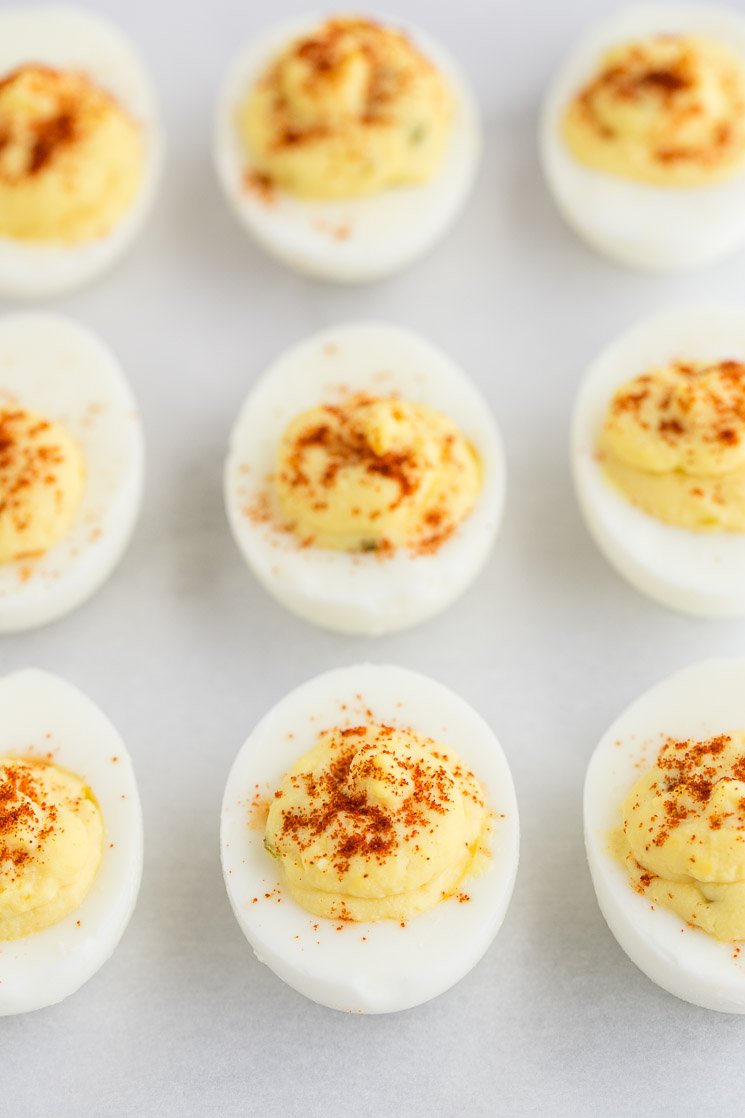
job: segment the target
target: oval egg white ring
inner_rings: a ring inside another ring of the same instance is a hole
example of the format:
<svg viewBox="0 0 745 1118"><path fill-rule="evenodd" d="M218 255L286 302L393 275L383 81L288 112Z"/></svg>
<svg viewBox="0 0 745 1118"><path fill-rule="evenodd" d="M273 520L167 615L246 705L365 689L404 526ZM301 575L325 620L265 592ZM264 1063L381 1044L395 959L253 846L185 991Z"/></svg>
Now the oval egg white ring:
<svg viewBox="0 0 745 1118"><path fill-rule="evenodd" d="M609 48L659 33L690 33L718 40L736 54L745 68L745 18L739 13L715 6L652 3L624 8L590 30L579 42L562 65L545 95L540 122L540 151L543 170L555 202L567 223L597 251L626 266L651 271L669 272L703 266L733 252L745 242L745 167L732 179L706 187L666 187L628 180L587 167L574 158L561 135L561 120L568 105L593 76Z"/></svg>
<svg viewBox="0 0 745 1118"><path fill-rule="evenodd" d="M104 824L104 844L101 864L88 894L76 909L52 926L17 940L0 941L0 1016L30 1011L57 1003L74 992L94 974L113 953L134 910L141 879L143 855L143 835L141 810L131 759L117 731L91 700L65 681L37 669L25 669L0 678L0 757L7 754L44 759L81 777L89 785L100 808Z"/></svg>
<svg viewBox="0 0 745 1118"><path fill-rule="evenodd" d="M404 268L433 246L444 234L463 207L475 177L481 150L481 126L474 94L454 61L438 44L409 26L402 30L441 73L454 93L455 109L451 139L438 172L429 182L392 188L374 196L344 201L306 201L281 190L273 191L270 201L246 184L252 165L237 126L238 107L275 58L295 39L314 30L325 21L322 17L301 19L274 28L247 45L232 64L219 95L214 138L214 156L218 176L229 203L240 223L265 251L300 272L339 282L370 281Z"/></svg>
<svg viewBox="0 0 745 1118"><path fill-rule="evenodd" d="M62 423L82 448L87 474L82 499L69 532L54 546L41 556L0 564L0 633L36 627L69 612L92 594L110 574L127 545L140 508L144 471L144 445L140 420L132 392L115 358L91 332L61 316L33 311L0 319L0 407L18 405Z"/></svg>
<svg viewBox="0 0 745 1118"><path fill-rule="evenodd" d="M163 164L163 141L153 89L133 43L113 24L89 12L62 5L36 8L11 8L0 10L0 78L25 64L38 63L58 69L82 71L96 84L112 95L142 130L145 143L142 182L130 209L106 236L96 241L69 244L33 243L0 236L0 294L18 298L43 298L57 295L89 282L114 263L129 246L152 207Z"/></svg>
<svg viewBox="0 0 745 1118"><path fill-rule="evenodd" d="M286 352L271 366L248 395L232 431L224 481L228 517L239 548L261 584L286 607L310 622L338 632L374 635L412 626L441 611L463 592L484 565L494 541L502 514L506 474L501 439L484 400L454 363L430 343L408 330L382 324L362 323L327 329ZM282 434L293 417L321 403L332 403L359 391L420 402L448 416L477 450L482 466L482 485L472 512L434 554L413 555L403 547L389 557L301 546L295 535L252 514L268 491Z"/></svg>
<svg viewBox="0 0 745 1118"><path fill-rule="evenodd" d="M262 719L240 750L229 776L222 805L221 852L225 883L234 914L259 960L300 993L331 1008L364 1013L392 1012L415 1006L449 989L478 962L497 933L509 904L517 869L519 830L516 800L508 763L491 729L467 703L444 686L420 674L392 666L367 664L326 672L291 692ZM406 922L343 923L309 914L294 902L282 882L279 864L263 848L263 830L252 825L252 804L271 799L285 772L314 745L322 729L357 725L375 720L434 739L455 751L484 787L486 803L494 815L491 864L483 876L464 879L461 890L470 898L462 903L454 896Z"/></svg>
<svg viewBox="0 0 745 1118"><path fill-rule="evenodd" d="M608 833L621 823L621 804L635 783L653 764L666 739L699 740L745 728L745 659L707 661L694 665L662 681L635 701L612 725L598 744L589 765L584 788L584 813L586 852L599 906L615 938L632 961L659 986L678 997L705 1008L734 1013L745 1013L745 955L737 949L741 945L718 942L714 937L683 922L676 914L659 906L654 907L630 886L625 870L608 851Z"/></svg>
<svg viewBox="0 0 745 1118"><path fill-rule="evenodd" d="M745 533L696 531L663 523L632 505L606 477L596 455L597 439L615 389L636 376L677 359L712 361L731 359L745 362L745 310L725 306L685 305L664 311L644 320L612 342L592 364L583 381L574 408L571 445L572 466L577 496L588 528L607 560L637 589L669 607L692 614L714 617L745 613Z"/></svg>

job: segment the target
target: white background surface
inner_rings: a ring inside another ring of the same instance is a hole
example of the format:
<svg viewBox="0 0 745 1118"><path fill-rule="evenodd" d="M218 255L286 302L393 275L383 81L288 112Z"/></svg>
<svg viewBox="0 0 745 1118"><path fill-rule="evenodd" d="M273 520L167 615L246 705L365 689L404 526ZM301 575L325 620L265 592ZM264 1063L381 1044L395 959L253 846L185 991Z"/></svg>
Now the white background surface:
<svg viewBox="0 0 745 1118"><path fill-rule="evenodd" d="M2 670L33 664L58 672L87 691L119 727L134 757L145 811L147 861L139 906L116 955L85 988L61 1006L0 1022L0 1114L113 1115L512 1115L740 1114L745 1020L696 1009L658 990L627 960L605 927L594 900L582 846L581 788L588 757L608 723L648 684L699 658L745 652L745 621L707 622L680 617L643 599L613 573L588 539L571 492L566 449L571 402L583 368L605 341L640 315L677 299L742 295L745 255L682 279L638 276L596 258L561 224L540 179L535 150L536 113L543 87L562 54L589 19L615 6L598 0L522 0L521 4L408 0L390 6L393 16L410 17L444 40L470 72L486 116L486 155L472 202L447 241L412 271L371 287L342 290L297 277L263 257L242 234L219 195L208 154L212 108L221 74L240 39L300 6L278 0L269 8L246 0L100 0L95 9L118 19L141 45L161 96L169 149L166 180L147 232L117 270L90 290L53 304L97 330L120 356L141 403L150 465L143 515L132 546L111 582L76 614L35 634L2 639ZM396 1016L360 1018L325 1010L296 994L255 961L230 912L221 879L217 839L220 801L228 767L252 724L287 690L319 671L365 659L396 662L433 675L463 694L495 728L512 766L522 818L522 859L512 906L492 950L464 981L434 1002ZM493 559L462 603L423 628L373 642L324 634L285 614L254 583L230 538L221 500L221 471L229 427L249 384L284 346L325 325L369 315L417 328L443 346L481 384L505 436L510 471L506 520Z"/></svg>

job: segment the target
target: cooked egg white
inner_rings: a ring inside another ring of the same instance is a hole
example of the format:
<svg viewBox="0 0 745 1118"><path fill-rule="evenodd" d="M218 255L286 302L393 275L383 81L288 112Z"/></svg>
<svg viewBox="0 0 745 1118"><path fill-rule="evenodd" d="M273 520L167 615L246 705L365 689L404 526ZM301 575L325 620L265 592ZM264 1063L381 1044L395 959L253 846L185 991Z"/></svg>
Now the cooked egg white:
<svg viewBox="0 0 745 1118"><path fill-rule="evenodd" d="M282 604L308 621L339 632L377 634L414 625L444 609L466 589L488 558L501 518L505 488L505 468L501 440L484 400L463 373L442 352L417 335L397 327L371 323L335 327L314 336L283 354L252 388L233 427L224 478L225 498L229 521L240 550L259 581ZM321 403L333 404L359 391L382 396L396 395L440 411L455 423L478 455L482 482L474 507L449 538L430 554L418 554L402 547L391 554L342 552L306 545L283 526L276 512L272 478L281 438L288 424L302 412Z"/></svg>
<svg viewBox="0 0 745 1118"><path fill-rule="evenodd" d="M669 909L650 904L649 897L632 889L627 872L612 851L610 835L622 822L621 804L641 775L652 766L665 740L703 740L745 728L745 659L707 661L688 668L659 683L634 702L609 728L594 751L587 773L584 792L584 816L587 857L600 908L614 936L632 961L651 979L673 995L705 1008L734 1013L745 1013L745 960L739 943L722 943L706 932L685 923Z"/></svg>
<svg viewBox="0 0 745 1118"><path fill-rule="evenodd" d="M57 677L35 669L25 669L0 678L0 755L45 760L80 777L89 788L101 811L104 833L101 861L90 888L77 908L50 926L17 939L0 942L0 1015L21 1013L57 1003L74 992L95 973L111 955L124 932L135 905L141 878L143 844L141 810L131 761L119 734L98 708L77 689Z"/></svg>
<svg viewBox="0 0 745 1118"><path fill-rule="evenodd" d="M376 279L407 266L440 239L462 208L472 184L480 156L481 131L477 105L468 83L446 51L416 29L404 29L421 53L435 65L452 91L454 101L451 136L441 165L433 177L424 183L393 187L375 195L341 201L317 201L297 198L285 191L267 188L261 175L256 175L239 130L239 110L249 91L276 58L295 39L316 29L323 20L305 18L271 29L245 47L231 65L219 96L214 137L214 155L217 173L227 199L238 220L263 249L296 270L339 282L356 282Z"/></svg>
<svg viewBox="0 0 745 1118"><path fill-rule="evenodd" d="M0 294L24 299L54 296L90 281L111 265L126 250L151 208L162 166L162 138L153 91L136 49L119 29L93 13L62 5L25 8L7 8L0 11L0 79L29 64L81 72L119 103L141 133L143 148L143 165L135 198L122 218L105 235L72 243L0 237Z"/></svg>
<svg viewBox="0 0 745 1118"><path fill-rule="evenodd" d="M131 390L115 358L88 330L61 316L44 313L23 313L0 319L0 408L19 407L59 423L79 447L84 465L84 486L69 528L48 551L0 564L0 633L37 627L70 611L96 591L116 565L131 535L140 506L144 466L144 449L141 425Z"/></svg>
<svg viewBox="0 0 745 1118"><path fill-rule="evenodd" d="M620 10L588 31L565 59L546 93L541 117L540 145L543 170L555 202L569 225L596 250L627 266L653 271L676 271L705 265L738 249L745 241L745 167L725 181L702 186L662 186L619 177L584 165L570 151L561 130L567 106L592 77L609 49L657 34L695 35L721 43L745 65L745 18L737 11L701 4L636 4Z"/></svg>
<svg viewBox="0 0 745 1118"><path fill-rule="evenodd" d="M741 533L685 529L663 523L630 503L607 477L597 457L598 436L615 389L643 372L670 364L674 359L712 361L745 359L745 315L735 306L686 305L668 309L640 322L609 345L588 369L575 402L572 426L571 451L573 475L579 503L590 532L609 562L636 588L673 609L706 616L726 616L745 612L745 535Z"/></svg>
<svg viewBox="0 0 745 1118"><path fill-rule="evenodd" d="M324 673L290 693L262 719L240 750L228 779L222 808L221 851L224 877L233 912L257 957L293 988L323 1005L354 1012L381 1013L405 1009L437 996L462 978L484 954L500 926L509 903L517 867L519 827L514 791L507 761L491 729L461 698L431 679L398 667L367 664ZM480 876L465 878L457 894L407 921L384 919L371 923L340 921L312 915L294 903L283 880L279 863L264 848L264 826L270 801L284 774L314 745L322 729L354 727L373 721L435 739L459 755L484 789L485 800L493 815L490 864Z"/></svg>

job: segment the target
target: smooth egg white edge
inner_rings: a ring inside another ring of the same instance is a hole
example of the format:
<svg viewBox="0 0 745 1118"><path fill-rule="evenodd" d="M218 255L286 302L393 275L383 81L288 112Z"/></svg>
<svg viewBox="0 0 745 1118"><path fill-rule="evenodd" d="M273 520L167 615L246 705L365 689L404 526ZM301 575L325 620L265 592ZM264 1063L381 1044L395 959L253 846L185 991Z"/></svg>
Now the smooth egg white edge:
<svg viewBox="0 0 745 1118"><path fill-rule="evenodd" d="M406 267L435 244L444 235L464 205L474 180L481 153L481 126L477 102L463 73L444 49L417 29L372 13L369 18L403 31L443 75L454 95L455 109L451 139L438 171L429 182L392 188L373 196L343 201L305 201L277 188L269 204L246 185L245 178L252 166L238 129L237 112L247 93L270 64L293 40L318 28L329 16L308 16L272 28L245 46L230 66L218 98L214 137L214 157L217 174L228 201L239 222L266 252L298 271L332 281L347 283L371 281Z"/></svg>
<svg viewBox="0 0 745 1118"><path fill-rule="evenodd" d="M714 5L652 3L624 8L589 30L573 48L549 86L543 102L540 125L540 154L545 178L561 214L574 231L597 251L626 266L651 271L674 271L703 266L730 254L745 242L745 168L731 180L705 187L665 187L629 180L584 166L572 155L561 134L561 121L566 107L594 74L608 48L658 32L692 32L721 41L745 63L745 19L740 13Z"/></svg>
<svg viewBox="0 0 745 1118"><path fill-rule="evenodd" d="M0 678L0 755L41 756L79 776L89 785L101 809L104 825L103 857L89 893L72 913L48 928L17 940L0 941L0 1016L33 1010L57 1003L74 992L95 974L116 948L134 910L141 879L143 856L142 814L131 759L117 731L96 705L80 691L52 674L36 669L24 669Z"/></svg>
<svg viewBox="0 0 745 1118"><path fill-rule="evenodd" d="M0 318L0 405L5 403L8 392L13 400L47 418L59 420L82 447L87 475L81 504L66 535L41 557L0 564L0 632L13 632L35 627L65 615L93 594L108 578L128 544L139 513L144 479L144 440L136 403L122 370L110 351L86 328L63 316L46 312L26 312ZM101 406L100 412L89 413L90 406Z"/></svg>
<svg viewBox="0 0 745 1118"><path fill-rule="evenodd" d="M610 343L588 368L577 396L572 419L571 454L575 490L587 526L596 543L612 566L641 592L671 608L699 616L722 617L745 613L745 534L729 532L698 532L665 524L632 505L606 477L596 455L597 439L615 389L635 377L678 358L709 361L729 359L745 361L745 308L708 304L685 304L664 310L639 322Z"/></svg>
<svg viewBox="0 0 745 1118"><path fill-rule="evenodd" d="M413 332L385 324L355 323L327 329L284 352L252 388L233 427L224 478L226 507L233 534L246 561L264 588L288 609L310 622L338 632L375 635L413 626L442 611L466 590L488 559L501 521L506 485L506 469L501 439L487 404L463 372L443 352ZM402 397L428 405L448 416L475 447L482 465L482 486L472 512L434 554L411 556L405 547L388 557L301 546L294 535L271 524L257 523L246 513L270 487L265 478L274 472L280 439L289 422L306 409L339 399L339 387L385 395L395 391Z"/></svg>
<svg viewBox="0 0 745 1118"><path fill-rule="evenodd" d="M261 719L240 750L229 775L223 801L220 839L224 881L236 919L259 960L300 993L331 1008L364 1013L386 1013L413 1007L449 989L479 961L498 931L508 907L517 871L519 832L516 798L508 763L490 727L464 700L442 685L415 672L388 665L366 664L326 672L292 691ZM279 865L263 848L263 831L249 827L251 802L256 794L270 800L286 771L313 746L320 731L335 726L358 725L373 719L438 740L458 753L485 789L486 802L494 816L491 865L482 876L464 879L462 889L471 899L461 904L453 897L406 922L345 923L309 914L293 901L282 882Z"/></svg>
<svg viewBox="0 0 745 1118"><path fill-rule="evenodd" d="M671 994L705 1008L733 1013L745 1013L745 953L735 956L736 944L720 943L710 935L685 923L671 911L659 906L652 907L648 899L633 890L624 869L608 851L608 834L621 823L621 804L634 784L653 764L666 738L699 740L745 728L745 659L707 661L691 666L657 684L628 707L603 736L592 756L587 772L584 793L585 848L598 902L609 928L627 955L649 978Z"/></svg>
<svg viewBox="0 0 745 1118"><path fill-rule="evenodd" d="M89 283L117 260L129 246L152 207L163 167L163 132L151 83L135 46L120 28L90 11L66 5L0 9L0 78L25 63L43 63L55 68L80 70L112 95L143 130L145 145L142 181L131 207L106 237L93 241L69 244L23 242L0 236L0 294L16 298L48 298Z"/></svg>

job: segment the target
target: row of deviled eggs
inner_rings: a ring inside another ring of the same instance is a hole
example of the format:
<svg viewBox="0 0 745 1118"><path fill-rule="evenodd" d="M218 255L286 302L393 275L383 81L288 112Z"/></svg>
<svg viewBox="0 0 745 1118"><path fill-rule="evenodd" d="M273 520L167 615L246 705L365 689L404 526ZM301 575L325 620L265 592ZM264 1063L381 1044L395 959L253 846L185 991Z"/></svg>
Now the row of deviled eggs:
<svg viewBox="0 0 745 1118"><path fill-rule="evenodd" d="M274 29L242 50L229 72L219 98L214 141L215 166L226 197L241 223L266 251L301 271L344 283L375 279L407 265L440 239L466 201L478 164L482 137L478 110L467 80L444 49L417 30L403 32L365 18L344 16L321 21L305 19ZM745 22L738 13L707 6L666 4L628 7L588 34L564 64L545 97L540 144L545 177L563 215L588 242L617 261L642 268L672 270L705 264L739 247L745 239ZM154 198L163 160L162 135L151 85L134 49L120 31L99 18L65 6L0 12L0 293L24 297L50 296L91 280L119 256L140 226Z"/></svg>
<svg viewBox="0 0 745 1118"><path fill-rule="evenodd" d="M280 603L306 620L334 631L374 635L419 624L448 606L470 585L487 560L498 533L506 492L506 467L500 435L488 407L463 370L432 344L407 329L364 322L329 329L286 351L253 386L232 428L224 474L225 507L235 540L257 579ZM590 367L576 399L570 452L578 497L590 531L609 561L639 590L673 608L710 617L745 613L745 333L741 309L686 305L648 318L612 343ZM131 390L115 358L88 330L58 315L30 311L0 322L0 633L33 628L66 614L90 596L107 578L125 549L138 515L143 485L144 449L141 423Z"/></svg>
<svg viewBox="0 0 745 1118"><path fill-rule="evenodd" d="M392 1012L417 1005L449 989L480 960L498 931L510 901L517 869L519 833L517 806L508 762L492 730L466 702L432 679L392 666L367 664L326 673L299 687L269 711L245 741L228 776L222 807L220 844L225 887L236 918L259 960L300 993L331 1008L364 1013ZM641 970L667 991L692 1003L723 1012L745 1013L745 971L739 954L745 933L742 875L745 801L745 660L700 663L662 682L634 703L608 730L592 755L585 783L584 813L587 856L600 907L617 941ZM0 1015L25 1012L58 1002L78 989L113 953L136 904L142 868L142 817L131 760L118 733L91 700L56 676L28 668L0 679Z"/></svg>

